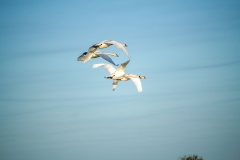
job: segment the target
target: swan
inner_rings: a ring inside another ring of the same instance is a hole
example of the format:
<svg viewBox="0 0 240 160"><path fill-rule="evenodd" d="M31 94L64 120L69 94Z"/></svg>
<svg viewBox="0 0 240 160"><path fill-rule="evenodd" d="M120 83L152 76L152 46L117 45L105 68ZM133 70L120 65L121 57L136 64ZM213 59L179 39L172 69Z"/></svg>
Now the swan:
<svg viewBox="0 0 240 160"><path fill-rule="evenodd" d="M113 91L115 90L117 86L119 81L127 81L131 79L135 85L138 91L138 92L142 92L142 87L140 79L146 79L146 77L145 76L141 76L132 74L126 74L124 70L129 62L130 60L127 61L119 65L120 66L116 69L110 64L94 64L93 67L94 68L104 67L110 74L110 75L104 78L111 79L113 79L112 87Z"/></svg>
<svg viewBox="0 0 240 160"><path fill-rule="evenodd" d="M110 46L110 45L114 45L122 50L128 57L129 59L130 57L130 56L125 47L126 47L128 46L124 43L120 43L116 41L112 40L105 40L97 44L98 45L100 46L97 48L102 48L100 49L105 48L106 48Z"/></svg>
<svg viewBox="0 0 240 160"><path fill-rule="evenodd" d="M111 63L116 66L119 66L115 64L109 56L113 56L117 57L119 56L115 53L106 53L99 50L96 50L95 52L91 54L91 58L96 58L100 57ZM77 58L77 61L84 61L86 56L87 52L85 52Z"/></svg>
<svg viewBox="0 0 240 160"><path fill-rule="evenodd" d="M109 47L110 45L114 45L119 48L130 58L130 56L125 48L128 45L120 43L116 41L110 40L105 40L101 42L93 45L89 48L84 60L83 63L85 63L91 59L92 55L97 49L97 48L101 48L100 49Z"/></svg>

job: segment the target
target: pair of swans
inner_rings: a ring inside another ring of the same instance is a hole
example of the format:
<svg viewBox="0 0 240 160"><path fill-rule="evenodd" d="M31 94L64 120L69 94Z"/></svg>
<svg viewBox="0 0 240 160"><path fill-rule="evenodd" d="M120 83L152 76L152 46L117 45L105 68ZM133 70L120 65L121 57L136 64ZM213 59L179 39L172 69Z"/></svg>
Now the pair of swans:
<svg viewBox="0 0 240 160"><path fill-rule="evenodd" d="M119 48L130 58L130 56L125 48L128 45L114 41L110 40L106 40L91 46L88 50L88 52L84 52L81 56L79 56L77 60L79 61L83 61L84 64L92 58L96 58L100 57L111 63L109 64L94 64L93 67L94 68L104 67L110 74L109 76L105 77L105 78L114 80L113 81L112 86L113 91L115 90L117 86L119 81L127 81L131 79L137 88L138 92L142 92L142 87L140 79L146 79L146 77L132 74L126 74L125 71L124 71L127 65L130 61L130 60L127 61L119 65L119 66L115 64L109 56L113 56L117 57L119 56L115 53L105 53L99 50L96 49L101 48L106 48L110 46L110 45L114 45ZM118 68L114 68L113 66L111 64L116 65L114 66L118 66Z"/></svg>

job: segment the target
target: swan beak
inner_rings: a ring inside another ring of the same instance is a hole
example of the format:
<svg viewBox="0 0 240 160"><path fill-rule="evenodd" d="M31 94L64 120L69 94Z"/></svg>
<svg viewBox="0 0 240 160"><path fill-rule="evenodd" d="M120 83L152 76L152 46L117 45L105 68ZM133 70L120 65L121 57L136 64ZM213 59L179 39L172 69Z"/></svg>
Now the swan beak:
<svg viewBox="0 0 240 160"><path fill-rule="evenodd" d="M106 76L108 77L103 77L107 79L112 79L112 76Z"/></svg>

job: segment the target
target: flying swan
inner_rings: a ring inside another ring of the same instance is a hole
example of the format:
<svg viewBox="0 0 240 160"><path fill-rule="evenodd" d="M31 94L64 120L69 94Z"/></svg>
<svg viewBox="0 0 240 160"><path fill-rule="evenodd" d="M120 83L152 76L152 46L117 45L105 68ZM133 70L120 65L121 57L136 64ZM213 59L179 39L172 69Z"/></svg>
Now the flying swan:
<svg viewBox="0 0 240 160"><path fill-rule="evenodd" d="M91 58L96 58L100 57L116 66L119 66L115 64L109 56L113 56L117 57L119 56L115 53L106 53L99 50L96 50L95 52L91 54ZM86 57L87 52L85 52L77 58L77 61L84 61Z"/></svg>
<svg viewBox="0 0 240 160"><path fill-rule="evenodd" d="M116 69L110 64L95 64L94 63L93 68L103 67L111 74L108 76L104 78L112 79L113 80L112 87L113 91L115 90L118 84L118 81L127 81L131 79L137 88L138 92L142 92L142 87L140 79L146 79L146 77L145 76L141 76L132 74L126 74L124 70L129 62L130 60L127 61L119 65L120 66Z"/></svg>
<svg viewBox="0 0 240 160"><path fill-rule="evenodd" d="M110 40L105 40L101 42L93 45L89 48L84 60L83 63L85 63L91 59L93 53L99 48L100 48L100 49L109 47L110 45L114 45L119 48L130 58L130 56L125 48L128 45L120 43L116 41Z"/></svg>

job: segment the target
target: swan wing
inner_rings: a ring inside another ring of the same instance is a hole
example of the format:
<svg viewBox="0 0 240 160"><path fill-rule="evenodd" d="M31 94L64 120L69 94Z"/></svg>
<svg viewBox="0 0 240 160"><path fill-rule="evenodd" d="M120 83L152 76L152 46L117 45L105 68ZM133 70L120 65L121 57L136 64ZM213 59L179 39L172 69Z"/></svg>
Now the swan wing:
<svg viewBox="0 0 240 160"><path fill-rule="evenodd" d="M123 67L124 70L125 68L130 61L131 60L129 60L121 64L122 68Z"/></svg>
<svg viewBox="0 0 240 160"><path fill-rule="evenodd" d="M101 54L104 53L100 50L97 50L93 53L97 54Z"/></svg>
<svg viewBox="0 0 240 160"><path fill-rule="evenodd" d="M86 55L84 60L83 63L85 63L89 61L91 59L93 52L88 52Z"/></svg>
<svg viewBox="0 0 240 160"><path fill-rule="evenodd" d="M121 64L120 65L117 69L117 71L122 71L123 73L127 65L130 61L130 60L127 61Z"/></svg>
<svg viewBox="0 0 240 160"><path fill-rule="evenodd" d="M118 84L118 80L113 80L112 86L113 92L115 90Z"/></svg>
<svg viewBox="0 0 240 160"><path fill-rule="evenodd" d="M137 88L138 92L142 92L142 87L141 82L139 78L131 78L130 76L130 78L133 82Z"/></svg>
<svg viewBox="0 0 240 160"><path fill-rule="evenodd" d="M97 50L93 53L99 55L100 54L104 54L110 56L120 57L117 55L119 54L107 52L102 52L101 50ZM87 53L87 52L86 51L86 53Z"/></svg>
<svg viewBox="0 0 240 160"><path fill-rule="evenodd" d="M104 67L110 74L112 74L117 70L110 64L94 64L93 67L94 68Z"/></svg>
<svg viewBox="0 0 240 160"><path fill-rule="evenodd" d="M116 66L119 66L115 64L110 57L104 54L97 54L105 60L111 63Z"/></svg>
<svg viewBox="0 0 240 160"><path fill-rule="evenodd" d="M116 41L112 40L105 40L100 43L106 43L114 45L122 50L128 57L129 59L130 57L130 56L125 47L120 43Z"/></svg>
<svg viewBox="0 0 240 160"><path fill-rule="evenodd" d="M99 45L92 45L88 50L88 52L95 52L97 50L98 46Z"/></svg>
<svg viewBox="0 0 240 160"><path fill-rule="evenodd" d="M91 59L93 53L97 50L98 46L96 45L94 45L89 48L84 60L83 63L85 63Z"/></svg>

